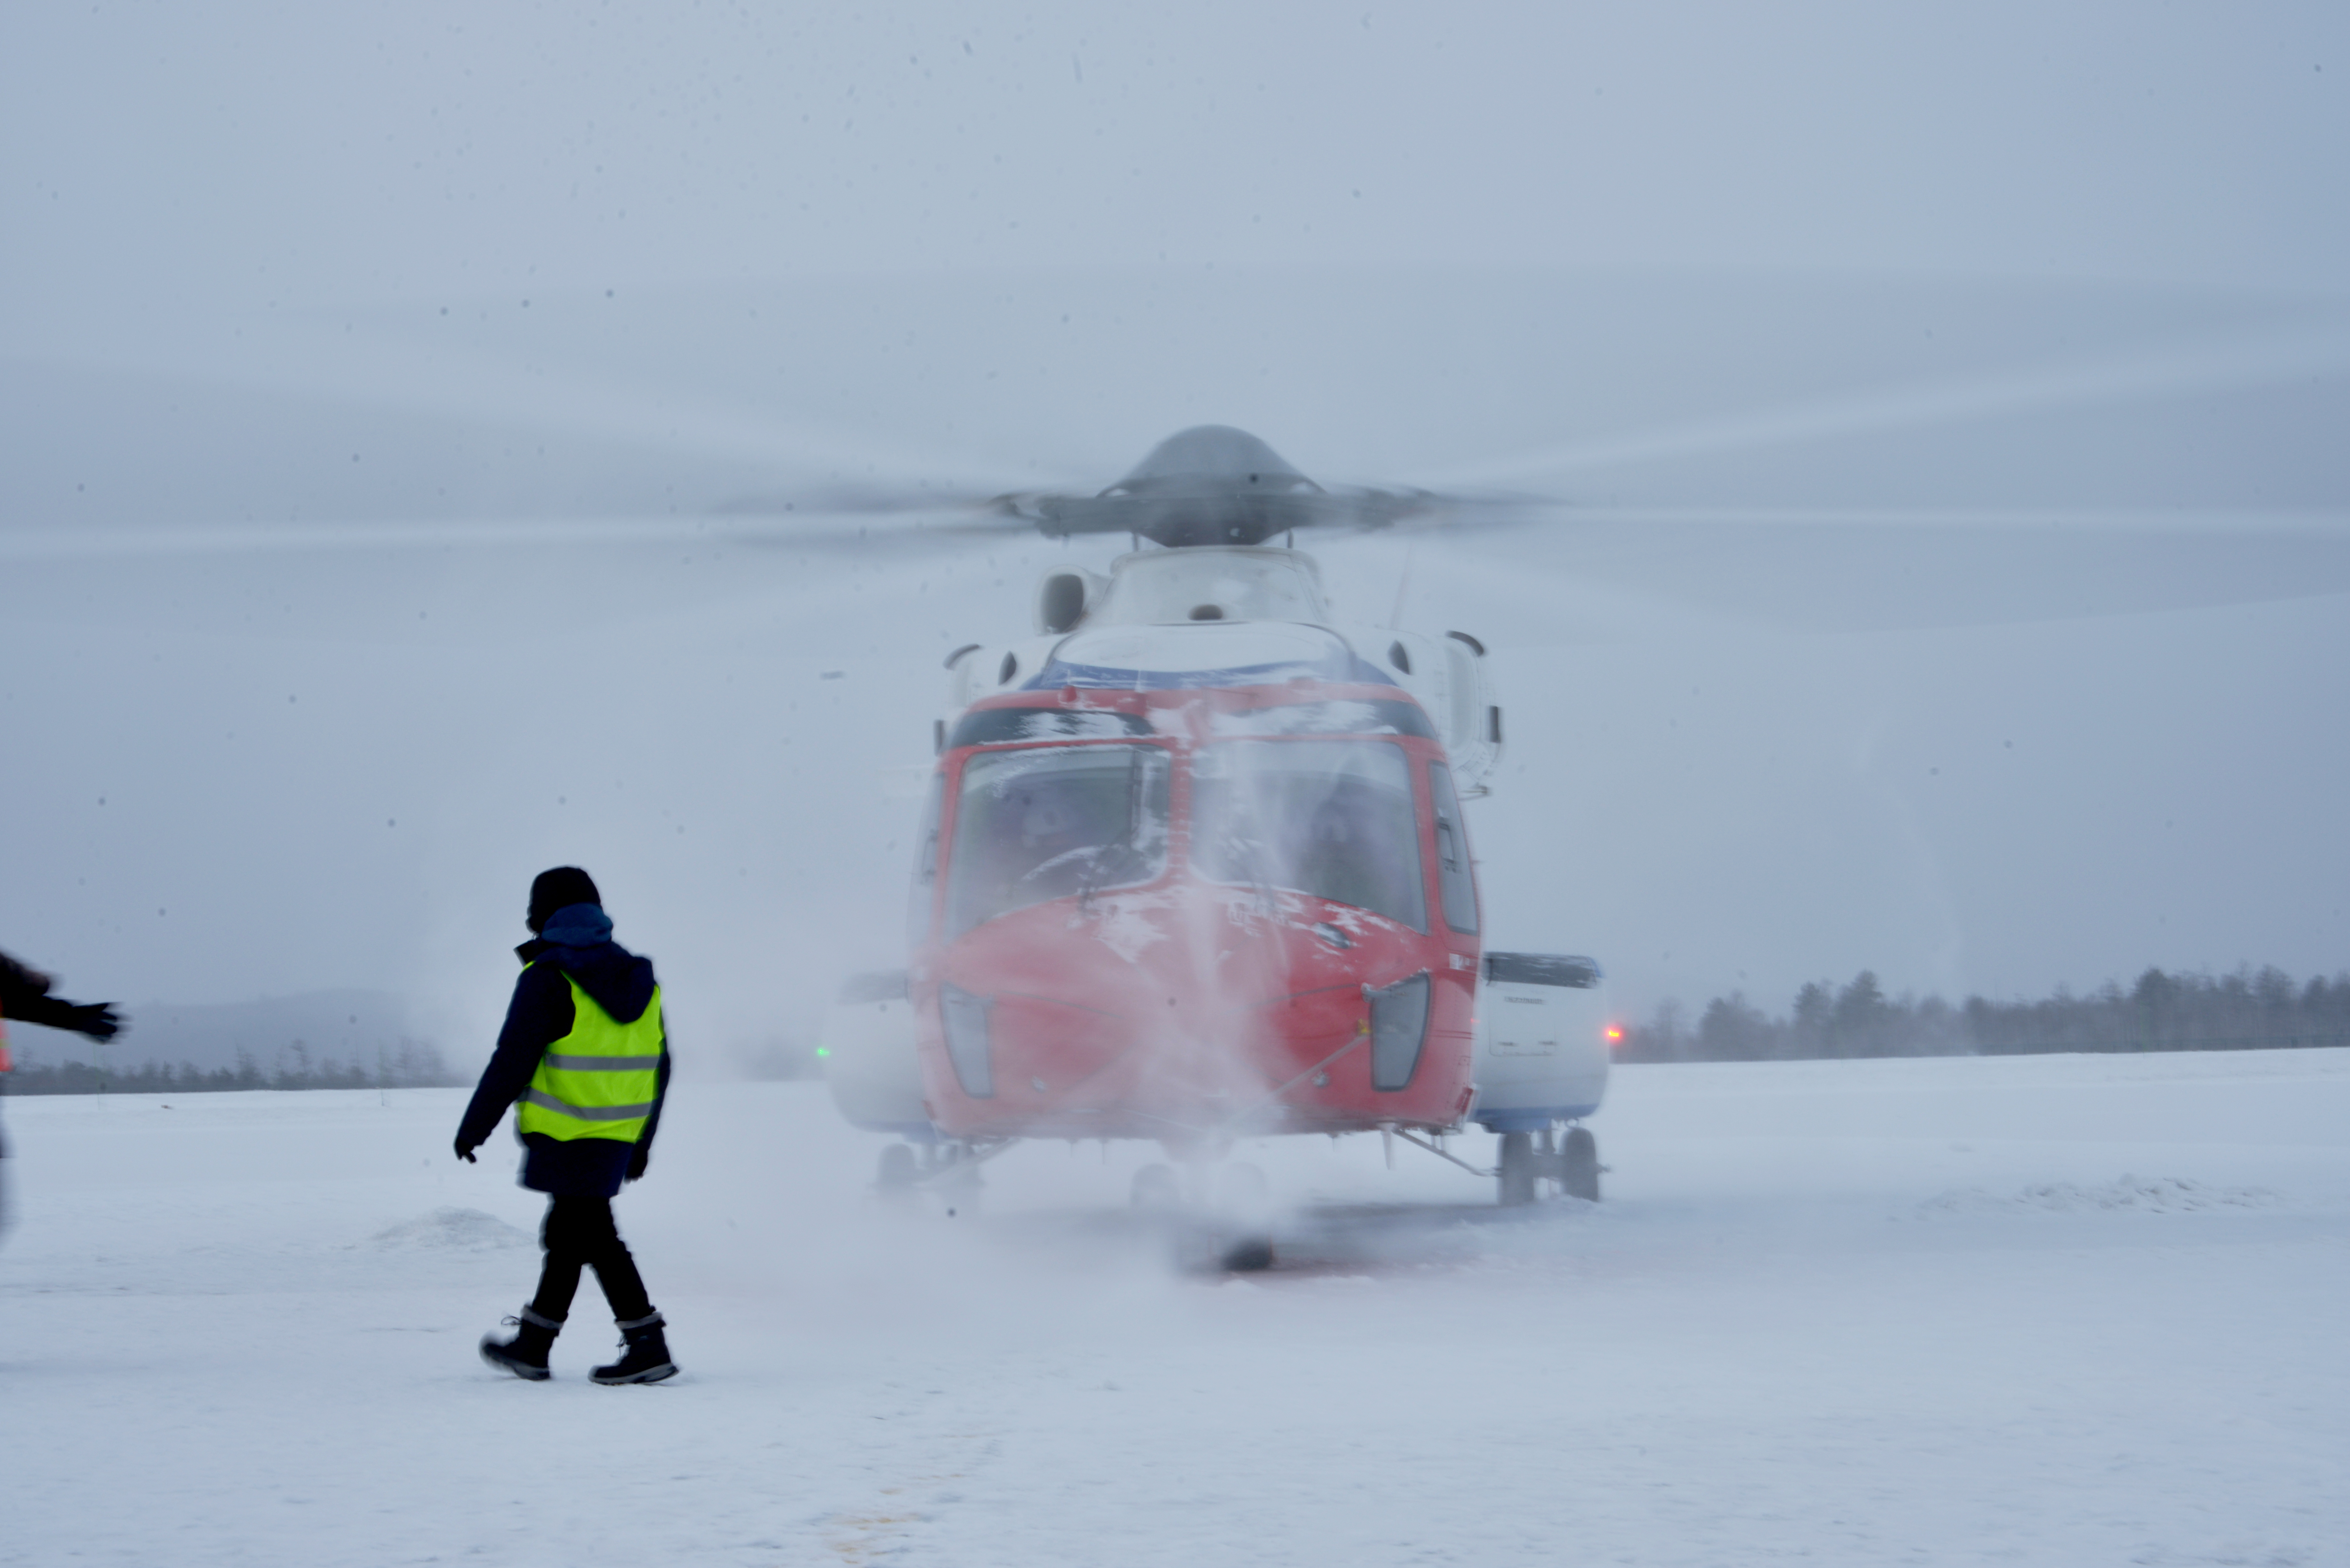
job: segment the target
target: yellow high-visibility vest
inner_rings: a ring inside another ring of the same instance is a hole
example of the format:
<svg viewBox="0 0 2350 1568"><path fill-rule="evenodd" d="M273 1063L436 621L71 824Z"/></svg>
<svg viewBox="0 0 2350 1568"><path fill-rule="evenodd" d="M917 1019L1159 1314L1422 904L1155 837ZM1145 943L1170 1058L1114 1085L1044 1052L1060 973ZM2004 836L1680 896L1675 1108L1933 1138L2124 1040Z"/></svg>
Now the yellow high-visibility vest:
<svg viewBox="0 0 2350 1568"><path fill-rule="evenodd" d="M640 1138L658 1096L658 1065L665 1046L659 985L642 1014L634 1023L621 1023L611 1017L567 973L575 1009L575 1023L569 1033L549 1045L518 1106L517 1125L521 1133L542 1133L561 1140L593 1137L632 1143Z"/></svg>

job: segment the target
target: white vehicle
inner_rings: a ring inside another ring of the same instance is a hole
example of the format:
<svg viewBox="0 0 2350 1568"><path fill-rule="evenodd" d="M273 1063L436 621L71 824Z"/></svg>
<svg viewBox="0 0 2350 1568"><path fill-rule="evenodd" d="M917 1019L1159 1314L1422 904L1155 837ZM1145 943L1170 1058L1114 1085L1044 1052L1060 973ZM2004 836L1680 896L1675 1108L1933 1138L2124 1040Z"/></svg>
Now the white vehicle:
<svg viewBox="0 0 2350 1568"><path fill-rule="evenodd" d="M1609 1017L1602 969L1590 958L1490 950L1483 954L1475 1059L1478 1094L1468 1118L1500 1136L1499 1200L1504 1207L1533 1202L1538 1179L1553 1180L1569 1196L1597 1201L1601 1170L1593 1135L1579 1123L1597 1111L1605 1096L1612 1045L1621 1033Z"/></svg>

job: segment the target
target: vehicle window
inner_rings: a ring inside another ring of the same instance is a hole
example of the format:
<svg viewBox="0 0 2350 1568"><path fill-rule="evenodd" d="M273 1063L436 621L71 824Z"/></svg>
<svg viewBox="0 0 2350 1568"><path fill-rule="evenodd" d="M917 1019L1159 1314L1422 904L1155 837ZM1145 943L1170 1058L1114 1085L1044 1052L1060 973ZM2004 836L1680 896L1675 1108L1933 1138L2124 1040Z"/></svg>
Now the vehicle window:
<svg viewBox="0 0 2350 1568"><path fill-rule="evenodd" d="M1158 746L1116 745L1036 748L978 753L963 766L949 867L948 934L956 936L995 916L1072 894L1147 883L1165 867L1170 768L1168 753Z"/></svg>
<svg viewBox="0 0 2350 1568"><path fill-rule="evenodd" d="M1201 873L1211 879L1284 888L1362 908L1424 931L1428 927L1409 759L1393 744L1373 741L1303 740L1291 742L1225 741L1198 752L1194 776L1192 855Z"/></svg>
<svg viewBox="0 0 2350 1568"><path fill-rule="evenodd" d="M1458 796L1448 765L1432 760L1429 765L1441 903L1447 925L1454 931L1471 935L1478 930L1478 910L1471 863Z"/></svg>
<svg viewBox="0 0 2350 1568"><path fill-rule="evenodd" d="M1577 989L1596 989L1602 978L1598 962L1587 957L1504 952L1490 952L1485 955L1486 977L1494 981Z"/></svg>

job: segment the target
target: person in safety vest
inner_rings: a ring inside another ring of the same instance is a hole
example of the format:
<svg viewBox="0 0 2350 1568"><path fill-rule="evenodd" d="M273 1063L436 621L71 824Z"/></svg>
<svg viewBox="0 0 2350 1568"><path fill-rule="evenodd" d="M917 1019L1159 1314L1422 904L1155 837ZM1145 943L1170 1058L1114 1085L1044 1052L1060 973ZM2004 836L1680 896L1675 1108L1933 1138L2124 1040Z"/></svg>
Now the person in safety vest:
<svg viewBox="0 0 2350 1568"><path fill-rule="evenodd" d="M549 1378L548 1353L567 1315L584 1266L593 1268L624 1339L622 1358L590 1373L598 1384L650 1383L674 1376L661 1316L653 1307L629 1251L618 1234L609 1201L625 1183L643 1177L671 1073L660 993L650 961L617 945L595 882L577 867L546 870L533 883L526 921L535 938L515 950L524 963L497 1044L456 1134L455 1153L469 1163L510 1106L517 1104L516 1132L525 1150L519 1182L551 1198L540 1236L546 1257L536 1293L516 1319L512 1339L483 1338L480 1354L493 1366L531 1381Z"/></svg>
<svg viewBox="0 0 2350 1568"><path fill-rule="evenodd" d="M100 1043L113 1038L120 1030L121 1021L111 1003L76 1003L50 995L54 980L0 951L0 1075L13 1068L6 1031L8 1021L13 1020L78 1033ZM0 1193L0 1230L5 1230L7 1217L5 1193ZM5 1138L0 1137L0 1159L8 1156Z"/></svg>

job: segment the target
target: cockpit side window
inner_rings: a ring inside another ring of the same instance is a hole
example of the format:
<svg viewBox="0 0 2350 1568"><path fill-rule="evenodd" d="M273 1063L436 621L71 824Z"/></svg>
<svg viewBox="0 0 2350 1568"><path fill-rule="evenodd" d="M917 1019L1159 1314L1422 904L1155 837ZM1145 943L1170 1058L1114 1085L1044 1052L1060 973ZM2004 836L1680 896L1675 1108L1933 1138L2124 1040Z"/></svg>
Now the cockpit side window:
<svg viewBox="0 0 2350 1568"><path fill-rule="evenodd" d="M1166 866L1170 764L1167 751L1157 746L1101 744L986 752L971 756L962 768L949 865L947 935L953 938L998 915L1062 897L1146 883L1159 877Z"/></svg>
<svg viewBox="0 0 2350 1568"><path fill-rule="evenodd" d="M1204 747L1195 755L1191 854L1201 875L1214 880L1282 888L1367 909L1425 932L1427 918L1409 761L1394 743L1357 740L1228 741Z"/></svg>
<svg viewBox="0 0 2350 1568"><path fill-rule="evenodd" d="M1447 925L1454 931L1471 935L1478 931L1478 908L1472 867L1458 795L1449 767L1442 761L1431 761L1429 766L1441 904Z"/></svg>

